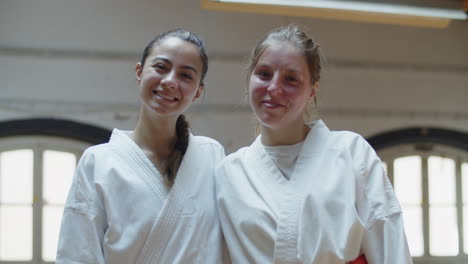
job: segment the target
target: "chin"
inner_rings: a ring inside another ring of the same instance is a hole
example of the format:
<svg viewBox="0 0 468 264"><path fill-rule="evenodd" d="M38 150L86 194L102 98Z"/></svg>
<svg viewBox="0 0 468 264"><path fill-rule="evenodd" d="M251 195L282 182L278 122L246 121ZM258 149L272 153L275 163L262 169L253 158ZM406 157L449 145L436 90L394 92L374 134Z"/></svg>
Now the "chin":
<svg viewBox="0 0 468 264"><path fill-rule="evenodd" d="M281 128L281 124L280 124L277 122L275 122L271 120L259 120L260 124L264 127L271 129L277 129Z"/></svg>

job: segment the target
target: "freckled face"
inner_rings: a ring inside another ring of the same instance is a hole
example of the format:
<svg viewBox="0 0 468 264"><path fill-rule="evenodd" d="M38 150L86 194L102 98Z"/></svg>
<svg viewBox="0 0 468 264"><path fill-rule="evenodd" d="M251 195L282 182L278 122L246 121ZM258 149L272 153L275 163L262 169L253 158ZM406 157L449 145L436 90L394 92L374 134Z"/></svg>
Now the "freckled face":
<svg viewBox="0 0 468 264"><path fill-rule="evenodd" d="M249 88L250 104L255 114L261 125L272 129L279 128L286 128L304 124L303 119L303 115L310 99L315 95L317 87L311 84L311 78L306 60L303 53L297 48L291 44L287 43L279 43L269 46L260 57L250 77Z"/></svg>
<svg viewBox="0 0 468 264"><path fill-rule="evenodd" d="M145 108L162 116L178 116L186 111L193 101L200 96L204 86L200 84L202 72L202 62L197 47L193 44L175 37L169 37L154 46L151 52L148 56L143 66L137 62L136 71L137 78L140 88L140 97Z"/></svg>

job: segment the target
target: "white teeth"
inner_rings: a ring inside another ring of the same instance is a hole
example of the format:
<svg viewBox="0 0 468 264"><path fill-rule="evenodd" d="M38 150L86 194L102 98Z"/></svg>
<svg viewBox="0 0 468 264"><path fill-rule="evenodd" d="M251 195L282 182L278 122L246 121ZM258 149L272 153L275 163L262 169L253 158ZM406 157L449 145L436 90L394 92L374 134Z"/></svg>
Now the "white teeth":
<svg viewBox="0 0 468 264"><path fill-rule="evenodd" d="M167 100L174 100L176 99L172 97L168 97L160 94L159 96Z"/></svg>
<svg viewBox="0 0 468 264"><path fill-rule="evenodd" d="M279 104L267 103L269 102L264 102L264 104L268 107L273 107L278 105Z"/></svg>
<svg viewBox="0 0 468 264"><path fill-rule="evenodd" d="M175 101L176 99L175 97L171 97L165 96L157 92L156 91L156 95L166 100Z"/></svg>

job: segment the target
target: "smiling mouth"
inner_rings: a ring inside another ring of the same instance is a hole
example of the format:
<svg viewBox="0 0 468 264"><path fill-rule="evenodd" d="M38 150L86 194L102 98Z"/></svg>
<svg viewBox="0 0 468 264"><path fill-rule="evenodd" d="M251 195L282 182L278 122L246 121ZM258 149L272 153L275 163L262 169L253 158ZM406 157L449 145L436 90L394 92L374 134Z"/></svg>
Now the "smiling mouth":
<svg viewBox="0 0 468 264"><path fill-rule="evenodd" d="M153 94L162 99L167 101L174 102L178 101L178 98L169 96L166 96L160 93L156 90L152 90Z"/></svg>
<svg viewBox="0 0 468 264"><path fill-rule="evenodd" d="M276 108L283 107L283 105L282 104L278 104L270 101L262 101L262 104L266 106L268 108Z"/></svg>

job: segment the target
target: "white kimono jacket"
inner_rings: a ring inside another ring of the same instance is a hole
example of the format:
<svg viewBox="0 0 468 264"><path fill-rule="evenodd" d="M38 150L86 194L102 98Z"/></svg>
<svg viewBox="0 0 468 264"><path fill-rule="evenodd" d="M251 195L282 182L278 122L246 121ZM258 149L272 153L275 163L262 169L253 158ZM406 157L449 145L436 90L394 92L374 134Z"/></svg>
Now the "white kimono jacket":
<svg viewBox="0 0 468 264"><path fill-rule="evenodd" d="M361 254L365 254L369 264L403 264L412 263L404 231L401 210L380 160L374 151L362 137L352 132L331 132L322 121L317 121L312 127L299 154L290 180L284 177L273 161L265 151L259 136L251 146L243 148L225 158L216 169L215 176L218 211L222 228L233 263L282 263L344 264L354 260Z"/></svg>
<svg viewBox="0 0 468 264"><path fill-rule="evenodd" d="M92 147L85 151L78 165L65 207L62 222L56 263L109 263L113 264L186 263L222 263L223 251L223 241L216 210L213 173L215 167L224 156L224 149L219 143L209 138L190 135L188 147L176 177L174 185L169 189L163 182L162 177L156 168L139 147L124 133L124 132L115 129L108 143Z"/></svg>

